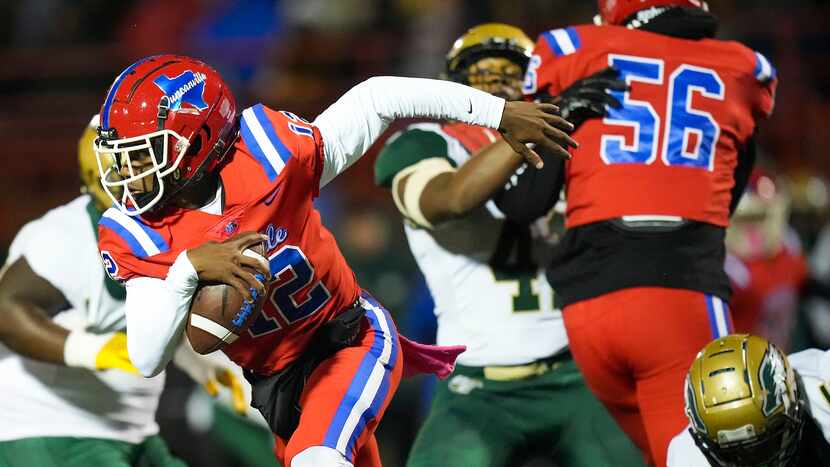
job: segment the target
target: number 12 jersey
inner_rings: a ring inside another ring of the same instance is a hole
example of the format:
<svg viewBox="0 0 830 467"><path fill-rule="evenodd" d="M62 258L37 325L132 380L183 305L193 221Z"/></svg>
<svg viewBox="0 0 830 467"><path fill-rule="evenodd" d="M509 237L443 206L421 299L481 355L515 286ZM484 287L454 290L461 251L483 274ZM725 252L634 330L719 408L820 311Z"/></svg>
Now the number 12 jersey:
<svg viewBox="0 0 830 467"><path fill-rule="evenodd" d="M157 216L130 217L115 208L107 210L99 223L99 247L109 274L122 282L137 277L165 278L170 267L181 252L198 246L209 240L222 241L241 232L256 231L267 235L266 253L273 279L268 288L264 307L247 331L233 343L222 348L230 358L242 367L266 375L282 370L300 355L318 327L355 302L360 292L355 276L342 255L332 234L324 227L311 201L318 194L323 166L323 142L318 129L291 113L271 110L260 104L242 111L240 134L219 171L222 187L215 202L223 207L215 213L206 208L200 210L168 209Z"/></svg>

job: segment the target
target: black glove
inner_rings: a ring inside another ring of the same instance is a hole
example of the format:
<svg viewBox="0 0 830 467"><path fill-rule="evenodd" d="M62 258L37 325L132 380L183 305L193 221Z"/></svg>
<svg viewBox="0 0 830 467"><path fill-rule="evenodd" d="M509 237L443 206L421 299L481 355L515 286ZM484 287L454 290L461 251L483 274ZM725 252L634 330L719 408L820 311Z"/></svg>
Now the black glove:
<svg viewBox="0 0 830 467"><path fill-rule="evenodd" d="M618 78L620 72L612 67L608 67L600 71L575 82L557 96L553 97L547 96L539 96L540 100L550 102L560 107L560 115L571 123L577 128L588 119L605 117L607 114L606 105L616 109L620 108L622 104L615 98L606 92L606 90L625 91L630 88L625 81Z"/></svg>

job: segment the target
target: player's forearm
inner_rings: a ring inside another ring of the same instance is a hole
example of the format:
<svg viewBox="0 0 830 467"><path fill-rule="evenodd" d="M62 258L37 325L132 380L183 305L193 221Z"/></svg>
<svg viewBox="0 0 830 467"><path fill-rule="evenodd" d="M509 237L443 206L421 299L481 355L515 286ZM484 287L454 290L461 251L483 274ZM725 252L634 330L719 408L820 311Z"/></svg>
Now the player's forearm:
<svg viewBox="0 0 830 467"><path fill-rule="evenodd" d="M182 253L171 268L166 280L144 277L132 279L127 282L126 314L127 320L127 348L132 362L142 375L149 377L159 374L173 357L181 338L191 299L196 287L198 278L187 258L186 253Z"/></svg>
<svg viewBox="0 0 830 467"><path fill-rule="evenodd" d="M0 304L0 313L3 317L0 327L0 341L17 354L32 359L57 364L64 364L63 354L64 344L69 331L53 322L45 313L35 305L8 300Z"/></svg>
<svg viewBox="0 0 830 467"><path fill-rule="evenodd" d="M499 141L486 148L466 162L453 174L449 181L443 202L440 196L430 196L428 184L421 200L421 207L427 218L434 222L445 220L440 218L430 219L431 211L441 212L445 217L461 217L486 203L503 186L522 163L524 159L512 150L508 144L503 141Z"/></svg>
<svg viewBox="0 0 830 467"><path fill-rule="evenodd" d="M324 141L324 166L321 187L357 160L396 118L426 118L454 120L496 129L500 124L505 101L489 94L460 84L444 81L425 79L394 77L375 77L358 84L322 113L313 123L319 128Z"/></svg>

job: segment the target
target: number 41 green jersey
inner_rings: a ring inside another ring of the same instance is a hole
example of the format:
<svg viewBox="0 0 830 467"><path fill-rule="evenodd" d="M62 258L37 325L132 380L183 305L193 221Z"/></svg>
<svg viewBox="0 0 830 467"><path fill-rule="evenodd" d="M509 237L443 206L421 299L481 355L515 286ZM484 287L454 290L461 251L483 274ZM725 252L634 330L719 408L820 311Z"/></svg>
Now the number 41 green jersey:
<svg viewBox="0 0 830 467"><path fill-rule="evenodd" d="M532 240L528 230L507 224L493 201L464 218L441 224L430 230L418 227L405 219L404 228L413 255L424 275L435 302L435 311L438 321L437 341L441 345L465 344L468 350L457 359L460 364L470 366L513 365L526 363L553 355L567 346L567 339L560 311L553 307L553 293L540 266L548 262L541 256L546 249L543 240ZM497 132L485 128L461 124L417 123L392 136L378 157L375 167L375 181L379 185L390 189L396 175L408 167L428 158L444 158L454 167L458 167L479 150L496 141L499 136ZM500 251L506 237L519 235L521 244L513 251Z"/></svg>

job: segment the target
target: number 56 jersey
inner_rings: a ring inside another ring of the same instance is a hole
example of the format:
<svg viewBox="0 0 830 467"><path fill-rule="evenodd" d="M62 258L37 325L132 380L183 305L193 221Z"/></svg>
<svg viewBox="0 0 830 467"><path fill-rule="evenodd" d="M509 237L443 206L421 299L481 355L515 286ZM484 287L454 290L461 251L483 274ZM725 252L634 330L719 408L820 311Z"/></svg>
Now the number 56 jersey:
<svg viewBox="0 0 830 467"><path fill-rule="evenodd" d="M115 208L107 210L99 223L99 248L109 275L123 282L136 277L165 278L170 267L181 252L199 246L207 241L222 241L241 232L256 231L267 235L266 255L273 276L261 314L255 317L249 330L223 349L230 358L244 368L266 375L283 369L301 354L318 327L355 302L359 293L359 287L332 235L322 224L312 202L318 192L323 168L323 141L317 128L290 113L274 111L259 104L242 111L240 134L219 170L221 185L215 200L200 210L168 209L155 216L130 217Z"/></svg>
<svg viewBox="0 0 830 467"><path fill-rule="evenodd" d="M583 25L545 32L539 37L528 70L524 89L526 94L545 93L556 95L574 82L608 66L614 66L630 86L630 90L611 92L623 105L617 109L610 109L607 118L588 120L574 135L580 146L566 165L567 195L567 226L572 227L624 216L675 216L723 227L727 226L738 155L755 130L756 120L772 113L776 83L775 70L764 56L738 43L711 39L687 40L624 27Z"/></svg>

